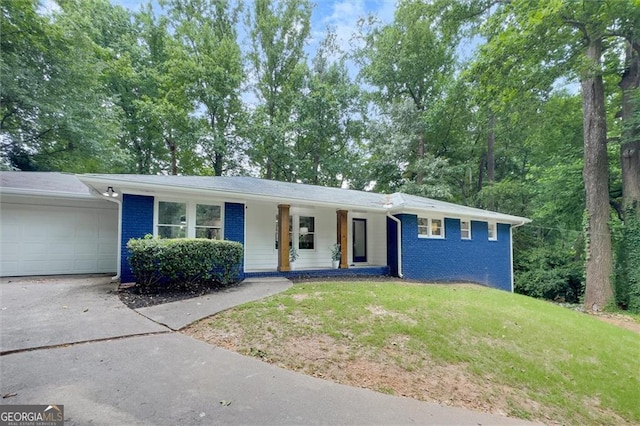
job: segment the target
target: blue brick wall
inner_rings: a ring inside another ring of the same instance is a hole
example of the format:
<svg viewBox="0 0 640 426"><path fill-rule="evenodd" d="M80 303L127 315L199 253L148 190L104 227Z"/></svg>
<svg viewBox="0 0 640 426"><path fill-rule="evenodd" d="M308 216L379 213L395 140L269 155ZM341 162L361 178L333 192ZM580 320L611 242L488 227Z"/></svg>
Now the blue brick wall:
<svg viewBox="0 0 640 426"><path fill-rule="evenodd" d="M245 205L240 203L225 203L224 226L224 239L241 243L244 245L245 241ZM238 278L240 279L244 277L244 260L243 258L240 268L240 274Z"/></svg>
<svg viewBox="0 0 640 426"><path fill-rule="evenodd" d="M135 280L130 268L128 261L128 251L126 246L128 241L132 238L140 238L147 234L153 234L153 219L154 197L150 196L145 196L124 194L122 205L122 227L121 250L121 282L130 282Z"/></svg>
<svg viewBox="0 0 640 426"><path fill-rule="evenodd" d="M397 216L402 222L402 266L404 278L433 281L470 281L509 291L511 291L510 224L498 224L498 241L488 241L488 226L486 222L472 221L471 240L462 240L460 234L460 220L445 218L445 239L418 238L417 215L402 214Z"/></svg>

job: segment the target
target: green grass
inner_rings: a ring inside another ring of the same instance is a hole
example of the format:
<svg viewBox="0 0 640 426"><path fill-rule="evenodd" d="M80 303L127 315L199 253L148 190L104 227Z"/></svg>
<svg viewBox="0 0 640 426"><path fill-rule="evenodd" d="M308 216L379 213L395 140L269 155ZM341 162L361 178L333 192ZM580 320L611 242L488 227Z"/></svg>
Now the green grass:
<svg viewBox="0 0 640 426"><path fill-rule="evenodd" d="M567 424L583 424L640 423L640 335L603 322L590 316L527 297L475 286L431 285L356 282L352 283L334 283L300 284L277 296L233 309L208 320L215 329L240 329L247 345L262 345L261 351L268 353L270 342L282 342L292 338L330 336L336 344L346 348L352 358L359 354L372 354L373 358L388 355L388 348L401 336L403 344L388 361L408 372L421 370L426 362L441 366L455 366L465 373L487 398L504 399L501 409L516 417ZM303 364L305 360L288 359L289 364ZM376 390L391 393L392 389L380 385Z"/></svg>

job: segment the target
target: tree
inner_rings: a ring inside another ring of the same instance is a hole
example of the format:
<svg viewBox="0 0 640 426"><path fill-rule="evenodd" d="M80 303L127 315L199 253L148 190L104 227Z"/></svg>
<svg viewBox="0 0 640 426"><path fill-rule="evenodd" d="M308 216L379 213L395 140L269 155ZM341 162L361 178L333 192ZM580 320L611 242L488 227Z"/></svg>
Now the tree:
<svg viewBox="0 0 640 426"><path fill-rule="evenodd" d="M251 40L251 49L248 56L254 78L253 87L259 102L253 112L250 127L251 131L245 133L251 145L249 152L252 162L261 168L261 174L267 179L272 179L289 181L293 179L291 164L293 144L291 128L292 124L291 117L294 104L302 94L301 89L306 68L304 46L310 31L311 3L307 0L293 0L282 2L274 2L270 0L255 0L247 19Z"/></svg>
<svg viewBox="0 0 640 426"><path fill-rule="evenodd" d="M434 143L433 125L438 112L442 107L446 89L454 66L454 47L446 35L437 31L436 20L430 5L420 1L406 1L399 4L395 14L393 23L377 28L364 36L365 44L359 55L363 65L361 74L364 81L376 87L378 91L373 94L374 99L383 111L389 105L403 105L404 113L411 115L404 128L409 132L405 134L409 144L404 160L407 164L405 173L409 191L426 195L432 192L432 186L427 184L428 174L432 175L447 164L442 159L438 160L433 154L428 154L430 142ZM399 108L392 107L397 112Z"/></svg>
<svg viewBox="0 0 640 426"><path fill-rule="evenodd" d="M69 2L60 2L63 11L45 15L39 9L39 1L20 0L1 3L0 26L2 30L0 41L0 132L3 166L23 170L63 170L77 172L92 172L121 167L122 154L114 143L117 135L117 111L111 108L111 100L96 77L101 73L104 63L96 54L95 47L90 38L66 18L65 9Z"/></svg>
<svg viewBox="0 0 640 426"><path fill-rule="evenodd" d="M605 98L603 54L616 54L614 41L627 39L637 31L640 11L629 2L595 2L591 1L571 2L516 1L498 5L485 27L488 34L493 34L484 51L490 72L516 85L524 81L526 85L535 87L540 80L546 81L560 77L577 76L580 81L582 98L584 142L584 166L583 173L586 197L587 232L586 283L585 305L587 309L595 311L601 309L611 301L613 292L610 278L612 274L612 254L609 201L609 184L607 149L607 130ZM488 6L486 2L480 1L475 5Z"/></svg>
<svg viewBox="0 0 640 426"><path fill-rule="evenodd" d="M237 40L237 26L239 9L234 7L226 0L164 0L161 4L166 6L173 30L173 38L168 50L168 59L167 70L169 82L164 87L167 97L179 98L184 93L191 104L191 113L200 118L201 131L196 149L206 158L214 174L221 175L237 168L237 155L239 151L239 139L236 121L242 112L240 97L241 85L244 79L241 52ZM172 140L168 129L164 131L166 141Z"/></svg>
<svg viewBox="0 0 640 426"><path fill-rule="evenodd" d="M328 32L318 51L310 69L306 73L302 90L305 95L297 98L294 105L296 143L294 160L296 165L295 179L315 185L340 186L346 182L351 182L358 173L361 155L359 143L362 136L362 105L359 87L350 81L344 58L336 44L335 33Z"/></svg>

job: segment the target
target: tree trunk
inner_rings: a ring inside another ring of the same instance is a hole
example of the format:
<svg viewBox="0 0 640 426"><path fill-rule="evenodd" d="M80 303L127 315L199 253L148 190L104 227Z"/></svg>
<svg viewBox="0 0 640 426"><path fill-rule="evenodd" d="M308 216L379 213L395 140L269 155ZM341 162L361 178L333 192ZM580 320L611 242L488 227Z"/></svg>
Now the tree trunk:
<svg viewBox="0 0 640 426"><path fill-rule="evenodd" d="M417 150L417 159L419 163L418 172L416 178L416 185L422 185L424 176L424 173L422 169L422 164L420 164L420 160L424 159L425 155L425 140L424 135L422 132L419 136Z"/></svg>
<svg viewBox="0 0 640 426"><path fill-rule="evenodd" d="M599 311L611 301L613 294L611 279L612 271L612 244L609 223L610 218L609 201L608 169L604 91L603 79L599 70L601 65L602 44L600 39L590 41L586 54L596 70L581 79L583 111L584 153L584 166L583 173L586 196L587 223L586 277L585 308L589 311Z"/></svg>
<svg viewBox="0 0 640 426"><path fill-rule="evenodd" d="M636 215L640 215L640 208L638 204L640 201L640 128L636 125L632 124L634 110L633 93L640 85L640 57L630 44L627 44L626 55L626 66L619 85L622 92L622 112L621 117L623 125L623 141L621 145L620 155L622 175L623 204L625 212L630 208L636 211Z"/></svg>
<svg viewBox="0 0 640 426"><path fill-rule="evenodd" d="M487 155L486 159L487 163L487 182L493 182L495 178L495 155L494 151L495 141L495 118L494 114L490 111L489 120L489 124L487 140Z"/></svg>
<svg viewBox="0 0 640 426"><path fill-rule="evenodd" d="M165 142L169 150L170 155L171 169L171 175L177 175L178 173L177 161L176 150L176 145L173 141L173 140L169 138L165 138Z"/></svg>

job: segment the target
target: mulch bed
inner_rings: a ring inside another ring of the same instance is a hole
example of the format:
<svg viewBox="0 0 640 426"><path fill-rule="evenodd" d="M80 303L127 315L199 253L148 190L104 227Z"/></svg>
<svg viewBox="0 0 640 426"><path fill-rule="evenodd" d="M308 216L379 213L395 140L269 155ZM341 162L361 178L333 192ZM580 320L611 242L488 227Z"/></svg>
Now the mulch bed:
<svg viewBox="0 0 640 426"><path fill-rule="evenodd" d="M225 290L240 284L240 282L227 285L223 285L218 283L212 284L200 284L191 286L189 289L171 288L156 288L148 292L140 293L139 288L135 286L135 283L124 283L120 285L117 291L120 299L125 305L132 309L136 309L146 307L188 299Z"/></svg>
<svg viewBox="0 0 640 426"><path fill-rule="evenodd" d="M187 299L221 291L240 285L241 282L225 285L217 283L211 284L212 283L192 285L189 289L171 288L156 288L149 292L141 293L134 283L121 283L117 290L120 300L131 309L135 309L163 304ZM381 282L391 280L389 276L335 276L331 277L298 277L290 279L295 283L303 283L325 281L368 281Z"/></svg>

